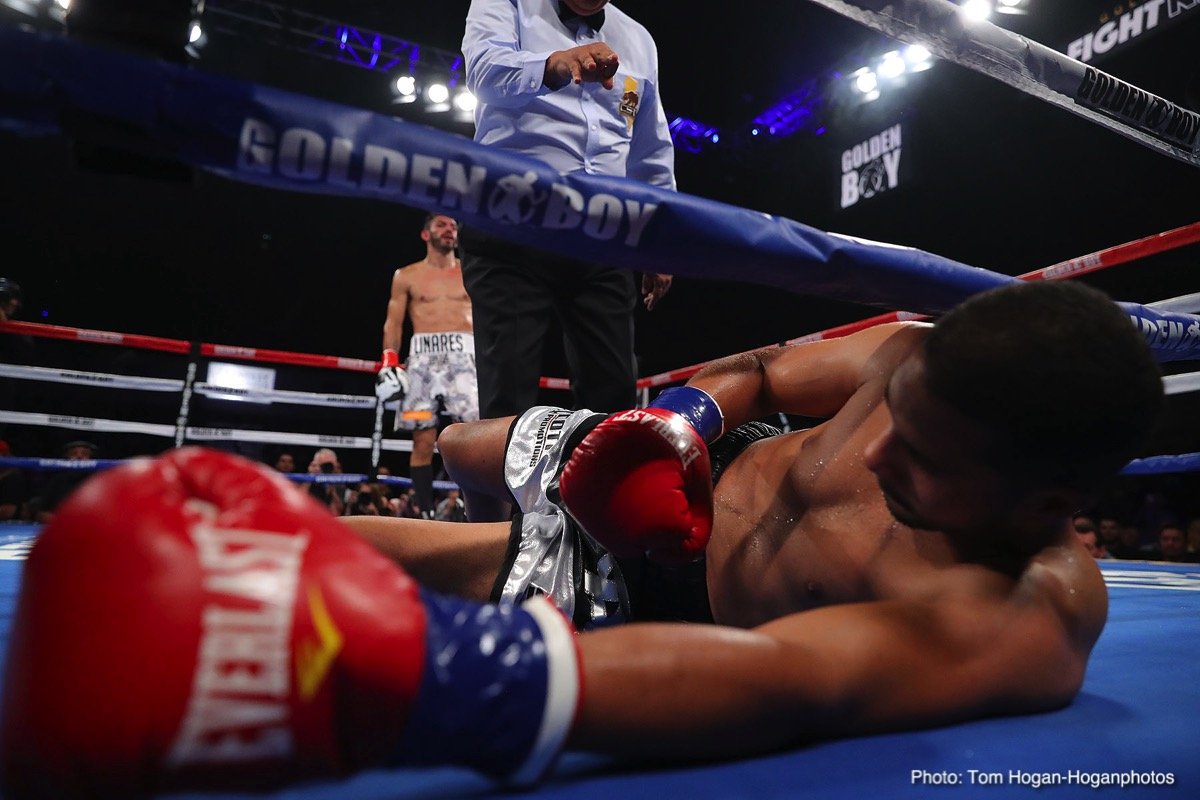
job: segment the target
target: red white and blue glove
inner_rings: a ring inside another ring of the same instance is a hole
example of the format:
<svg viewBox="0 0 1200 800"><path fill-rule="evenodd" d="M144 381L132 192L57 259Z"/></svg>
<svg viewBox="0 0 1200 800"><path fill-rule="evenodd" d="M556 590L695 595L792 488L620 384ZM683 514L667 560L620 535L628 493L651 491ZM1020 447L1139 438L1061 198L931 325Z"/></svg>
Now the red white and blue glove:
<svg viewBox="0 0 1200 800"><path fill-rule="evenodd" d="M0 756L0 791L11 800L38 797L139 797L172 790L265 790L287 783L387 766L457 764L512 782L533 782L550 767L574 721L580 697L579 663L571 623L543 597L517 607L476 604L423 591L410 577L285 479L240 457L201 448L183 448L158 458L137 460L91 478L71 496L40 535L25 566L4 680Z"/></svg>
<svg viewBox="0 0 1200 800"><path fill-rule="evenodd" d="M636 557L644 554L653 561L669 565L691 562L702 554L710 538L713 519L711 469L707 444L723 434L723 416L714 399L700 389L685 386L665 390L648 408L623 411L609 416L588 433L571 453L560 478L560 493L566 509L589 534L618 557Z"/></svg>
<svg viewBox="0 0 1200 800"><path fill-rule="evenodd" d="M383 402L402 401L409 391L409 380L405 370L400 365L397 351L390 349L384 349L382 356L382 366L377 374L375 391L378 399Z"/></svg>

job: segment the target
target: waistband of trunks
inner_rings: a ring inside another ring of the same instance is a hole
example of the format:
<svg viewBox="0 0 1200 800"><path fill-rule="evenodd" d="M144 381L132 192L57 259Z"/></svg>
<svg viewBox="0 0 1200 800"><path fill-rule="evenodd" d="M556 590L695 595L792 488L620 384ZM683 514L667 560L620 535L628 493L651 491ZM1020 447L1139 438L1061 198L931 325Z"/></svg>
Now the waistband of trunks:
<svg viewBox="0 0 1200 800"><path fill-rule="evenodd" d="M463 353L474 355L475 351L473 334L465 332L447 332L443 333L417 333L412 336L409 349L409 357L415 356L450 353Z"/></svg>

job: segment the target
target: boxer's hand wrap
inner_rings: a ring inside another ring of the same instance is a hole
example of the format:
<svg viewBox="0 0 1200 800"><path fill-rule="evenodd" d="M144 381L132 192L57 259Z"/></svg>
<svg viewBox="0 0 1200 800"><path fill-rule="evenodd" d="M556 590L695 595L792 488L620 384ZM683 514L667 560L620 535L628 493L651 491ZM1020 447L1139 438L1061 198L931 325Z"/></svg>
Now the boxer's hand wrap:
<svg viewBox="0 0 1200 800"><path fill-rule="evenodd" d="M708 448L693 426L680 415L662 408L633 409L609 416L588 433L572 452L560 476L559 489L566 510L593 537L617 557L636 557L644 554L652 560L664 564L685 564L701 555L710 537L712 524L712 489Z"/></svg>
<svg viewBox="0 0 1200 800"><path fill-rule="evenodd" d="M653 402L649 404L649 408L660 408L680 414L697 432L706 444L710 444L724 434L724 421L722 411L716 402L707 392L692 386L671 387L660 393Z"/></svg>
<svg viewBox="0 0 1200 800"><path fill-rule="evenodd" d="M395 400L402 401L409 391L409 380L405 370L399 366L398 352L391 349L385 349L381 358L382 366L377 374L375 391L378 399L383 402L389 402Z"/></svg>
<svg viewBox="0 0 1200 800"><path fill-rule="evenodd" d="M402 764L462 763L518 786L536 782L548 771L560 751L576 714L581 692L574 629L564 615L544 596L534 597L516 608L510 605L481 605L424 591L423 596L427 620L425 675L409 725L398 752Z"/></svg>
<svg viewBox="0 0 1200 800"><path fill-rule="evenodd" d="M291 782L401 764L459 764L516 780L534 779L551 764L574 718L579 689L578 664L570 624L544 601L503 610L424 594L404 572L274 471L235 456L199 448L184 448L155 459L141 459L90 478L63 504L37 540L25 568L4 678L0 735L0 790L4 797L132 797L177 790L263 790Z"/></svg>

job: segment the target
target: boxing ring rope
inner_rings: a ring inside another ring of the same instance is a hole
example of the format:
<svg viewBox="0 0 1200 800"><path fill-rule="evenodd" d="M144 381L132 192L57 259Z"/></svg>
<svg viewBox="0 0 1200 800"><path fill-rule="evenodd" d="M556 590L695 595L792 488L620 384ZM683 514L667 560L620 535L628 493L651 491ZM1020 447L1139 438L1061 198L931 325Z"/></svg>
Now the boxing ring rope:
<svg viewBox="0 0 1200 800"><path fill-rule="evenodd" d="M1100 71L1037 42L986 21L968 19L959 6L946 0L809 0L814 3L896 40L924 46L934 55L997 80L1017 90L1068 111L1159 152L1200 168L1200 115Z"/></svg>
<svg viewBox="0 0 1200 800"><path fill-rule="evenodd" d="M0 323L0 332L86 343L113 345L189 356L185 379L158 378L17 365L0 364L0 378L177 394L182 397L177 425L0 410L0 422L148 435L175 439L175 447L190 442L233 441L372 450L372 467L378 466L380 451L412 451L412 441L383 439L383 406L375 396L287 390L255 390L236 388L195 380L199 357L318 368L370 375L379 369L379 362L348 357L301 353L224 344L198 343L152 336L14 321ZM374 411L374 428L370 437L204 427L189 424L189 403L192 393L220 399L233 397L304 406L317 406ZM1114 267L1200 242L1200 221L1071 259L1017 276L1024 280L1062 280ZM809 334L767 348L841 337L886 322L929 318L912 312L891 312ZM1148 457L1129 463L1123 474L1136 475L1200 470L1199 453ZM0 457L0 465L29 469L104 469L121 460L70 461L64 459ZM290 473L296 482L351 483L371 480L403 486L411 484L408 478L387 475ZM687 380L709 361L641 378L638 382L644 404L649 402L648 389ZM1200 390L1200 371L1164 376L1164 390L1169 395ZM1156 307L1195 308L1200 292L1151 304ZM541 377L542 388L570 389L567 378ZM452 482L436 481L436 489L455 488Z"/></svg>
<svg viewBox="0 0 1200 800"><path fill-rule="evenodd" d="M1200 220L1180 227L1113 246L1017 276L1022 281L1057 280L1077 277L1167 252L1200 242ZM881 324L899 321L930 319L928 315L904 311L893 311L787 340L776 345L766 345L777 347L842 337ZM643 390L689 379L705 366L707 362L659 373L639 379L638 388ZM1181 313L1194 313L1200 309L1200 293L1195 293L1146 305L1150 308ZM1175 387L1193 385L1184 381L1168 382L1168 394ZM1176 388L1175 391L1191 391ZM1176 379L1184 376L1169 376Z"/></svg>
<svg viewBox="0 0 1200 800"><path fill-rule="evenodd" d="M590 175L560 176L539 162L386 116L77 42L56 34L0 28L0 92L8 101L0 109L0 128L30 136L66 133L168 156L232 180L284 190L381 200L447 214L503 238L567 255L586 249L594 259L631 269L662 271L697 278L728 279L728 264L739 263L746 280L795 292L893 309L912 308L793 339L785 344L842 336L893 319L920 319L949 310L970 295L1017 279L915 249L819 231L794 221L627 180ZM1128 85L1044 47L987 24L965 27L957 7L942 0L888 3L817 2L902 40L929 39L935 53L1029 91L1040 66L1055 84L1030 93L1060 106L1067 97L1074 112L1171 156L1194 163L1195 117L1142 91L1167 116L1158 130L1146 119L1121 120L1098 113L1088 87ZM191 394L210 389L195 380L197 357L226 357L368 372L375 362L160 339L100 331L49 328L45 335L188 354L174 442L228 440L234 433L262 441L265 432L202 428L188 425ZM1120 302L1162 361L1200 358L1200 318L1175 310L1191 300L1177 298L1157 307ZM1200 222L1046 268L1024 279L1049 279L1082 274L1196 240ZM375 429L371 438L275 433L273 442L372 449L374 465L381 449L409 450L411 442L382 440L382 407L375 403ZM700 365L642 379L642 389L688 378ZM372 399L346 396L326 403L369 407ZM315 398L300 393L274 396L279 402L306 403ZM542 378L543 388L569 389L566 379ZM959 51L973 46L983 57L967 58ZM175 384L156 384L155 391L174 391ZM162 436L171 426L142 429ZM1171 384L1173 390L1193 385L1186 379Z"/></svg>
<svg viewBox="0 0 1200 800"><path fill-rule="evenodd" d="M174 439L177 447L187 442L231 441L346 448L373 449L373 464L378 464L378 450L405 452L412 450L412 441L382 439L382 409L374 395L357 395L285 390L252 390L195 381L198 363L194 357L188 361L185 379L158 378L0 363L0 378L177 394L182 398L177 425L0 410L0 422L121 433L135 433ZM289 404L375 411L375 428L371 437L230 429L188 425L191 394L220 398L237 398ZM133 349L271 364L283 364L373 374L380 368L377 362L362 359L208 343L196 343L160 337L14 321L0 322L0 332L76 342L124 346ZM76 460L8 457L0 463L24 469L104 469L121 460ZM370 480L404 486L411 485L411 479L387 475L290 473L295 482L348 483ZM435 481L436 489L455 488L453 482Z"/></svg>

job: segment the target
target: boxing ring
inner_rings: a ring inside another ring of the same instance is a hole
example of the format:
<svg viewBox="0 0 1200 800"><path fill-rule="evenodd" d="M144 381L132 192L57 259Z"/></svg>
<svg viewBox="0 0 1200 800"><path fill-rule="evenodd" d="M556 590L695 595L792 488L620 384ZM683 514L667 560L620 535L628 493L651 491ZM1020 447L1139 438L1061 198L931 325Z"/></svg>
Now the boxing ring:
<svg viewBox="0 0 1200 800"><path fill-rule="evenodd" d="M1195 680L1196 641L1200 641L1200 566L1122 561L1101 562L1110 600L1109 621L1093 653L1081 693L1069 708L1047 714L979 721L938 729L830 742L787 753L703 766L645 765L634 768L579 754L566 754L546 784L519 796L571 799L603 797L659 799L667 797L849 800L862 797L927 798L931 796L1092 798L1100 788L1131 797L1191 797L1200 783L1200 762L1193 749L1200 692ZM510 796L468 770L441 769L372 771L345 780L297 787L266 795L281 800L384 800L461 797ZM6 649L23 556L36 536L36 525L0 525L0 649ZM223 794L227 800L264 796ZM179 794L170 797L202 798L215 795Z"/></svg>
<svg viewBox="0 0 1200 800"><path fill-rule="evenodd" d="M25 71L0 69L0 94L25 102L24 112L0 119L5 128L27 135L57 131L66 106L110 136L115 120L144 133L178 159L238 180L279 189L367 197L452 214L493 233L569 254L584 244L598 257L634 269L663 269L662 254L671 246L670 272L704 278L724 278L730 263L742 263L757 283L889 309L886 313L824 331L801 333L784 344L841 336L887 321L934 316L974 293L1015 279L923 252L815 231L798 223L614 179L557 176L538 165L508 154L482 153L454 139L320 102L85 48L47 35L0 30L0 64L36 65ZM1200 566L1112 561L1100 564L1110 595L1109 622L1095 649L1082 691L1072 706L1053 713L978 721L939 729L837 741L774 755L709 765L626 765L568 752L547 783L527 793L543 798L628 797L926 798L937 792L974 796L1092 797L1101 788L1135 793L1128 796L1194 796L1200 783L1200 760L1193 755L1200 695L1195 668L1200 638ZM369 391L375 361L258 349L249 344L189 342L139 334L10 322L0 324L0 335L27 335L84 348L127 348L165 359L154 376L63 367L0 365L0 376L8 380L151 393L159 418L148 420L0 408L0 422L7 425L146 437L163 449L192 442L227 448L239 443L351 450L373 469L388 455L409 450L412 443L384 436L385 410ZM465 769L372 771L349 779L281 790L270 797L311 800L511 795ZM1144 305L1121 303L1162 362L1200 360L1200 294ZM229 398L344 411L347 422L319 433L213 426L198 418L204 405L231 402ZM217 360L326 370L340 377L346 391L249 390L213 384L200 368ZM1200 222L1019 275L1027 281L1071 278L1200 243ZM24 558L38 533L35 525L4 525L0 527L0 651L6 650ZM1124 135L1191 165L1197 164L1195 139L1148 129L1137 120L1118 121ZM1130 474L1200 470L1200 452L1142 458L1125 469ZM101 469L117 461L66 462L55 458L21 456L0 459L0 465L32 470ZM704 365L698 363L640 379L644 399L660 387L684 381ZM408 481L369 470L334 476L291 475L298 482ZM1165 378L1169 395L1200 390L1200 373L1181 372ZM107 105L101 83L128 86L129 103ZM954 54L955 30L941 29L933 38L935 52ZM283 159L289 142L307 153L322 152L319 162ZM982 28L970 37L976 46L1004 50L1003 36L978 42ZM902 39L917 35L893 18L885 31ZM565 378L543 378L545 390L569 389Z"/></svg>
<svg viewBox="0 0 1200 800"><path fill-rule="evenodd" d="M132 404L144 412L140 419L112 419L79 414L79 406L63 406L55 413L33 410L0 409L0 425L73 431L72 436L139 436L146 454L187 443L250 450L243 453L256 458L255 448L298 449L334 448L344 461L357 462L360 468L341 474L291 473L294 482L350 484L369 480L396 486L411 485L408 477L376 473L382 459L413 449L408 438L388 438L394 404L379 404L373 392L373 376L381 364L359 358L264 349L248 344L195 342L124 332L93 330L15 321L0 323L0 335L27 335L83 352L60 352L56 364L43 366L0 364L0 379L59 387L67 391L135 392L154 399ZM1064 280L1123 266L1168 253L1200 251L1200 222L1092 252L1017 276L1026 281ZM219 416L221 405L245 405L262 409L258 416L267 417L271 406L298 407L315 416L320 409L331 429L318 432L220 426L205 421L203 408ZM300 380L305 372L325 372L343 391L314 392L288 388L255 388L205 380L205 370L230 363L249 364L264 368L294 368L292 373L281 373L280 380ZM158 375L103 372L63 365L96 362L95 348L159 355ZM888 321L928 319L926 315L904 311L893 311L823 330L802 334L768 348L842 337ZM44 456L0 456L0 465L30 470L91 470L119 463L119 458L75 462ZM1200 470L1200 453L1174 453L1140 459L1126 467L1128 475ZM663 387L684 382L705 366L702 362L642 377L637 382L644 406ZM1151 302L1145 309L1187 319L1200 308L1200 293ZM1200 390L1200 372L1180 372L1163 378L1168 396ZM1173 339L1164 335L1159 357L1182 362L1197 358L1185 349L1181 355ZM540 387L553 393L570 390L569 378L541 377ZM444 491L455 484L437 480L434 487ZM28 405L50 405L50 401L36 397ZM152 408L157 410L157 419L146 417Z"/></svg>

